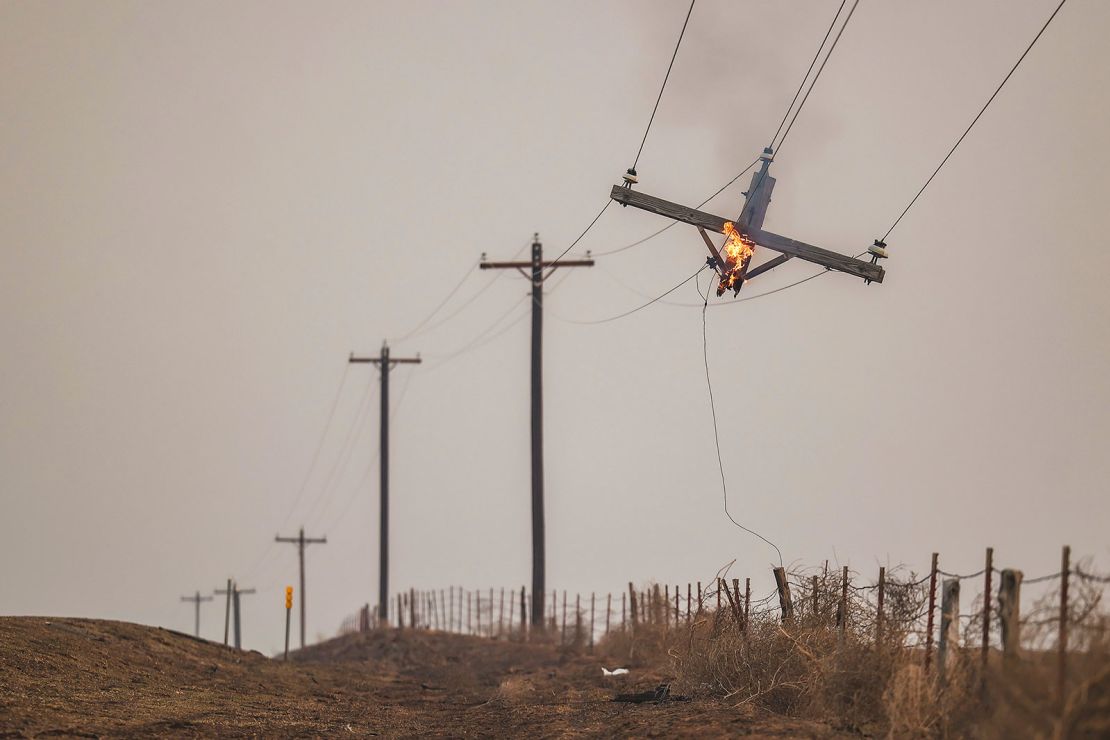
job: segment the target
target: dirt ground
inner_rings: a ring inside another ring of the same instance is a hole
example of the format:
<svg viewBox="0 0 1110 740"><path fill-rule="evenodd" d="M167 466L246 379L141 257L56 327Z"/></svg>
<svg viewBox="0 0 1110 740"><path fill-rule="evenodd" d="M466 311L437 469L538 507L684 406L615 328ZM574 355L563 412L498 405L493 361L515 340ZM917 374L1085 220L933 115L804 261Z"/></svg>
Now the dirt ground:
<svg viewBox="0 0 1110 740"><path fill-rule="evenodd" d="M602 678L600 661L587 654L573 654L551 645L524 644L428 632L395 631L348 635L297 652L288 663L253 652L241 652L168 630L118 622L78 619L0 618L0 737L240 736L543 737L583 736L670 737L680 736L841 737L828 726L755 713L709 697L657 705L613 703L615 694L652 689L668 677L640 666L623 678Z"/></svg>

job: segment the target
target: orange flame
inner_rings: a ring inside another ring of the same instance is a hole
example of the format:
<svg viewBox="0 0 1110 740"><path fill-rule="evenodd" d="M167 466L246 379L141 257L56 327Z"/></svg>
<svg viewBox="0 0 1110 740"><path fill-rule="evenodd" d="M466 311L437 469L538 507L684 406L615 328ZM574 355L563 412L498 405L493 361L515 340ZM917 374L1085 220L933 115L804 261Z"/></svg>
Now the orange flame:
<svg viewBox="0 0 1110 740"><path fill-rule="evenodd" d="M736 266L743 266L754 254L754 243L744 238L736 229L733 223L725 221L724 226L724 232L727 238L723 250L732 264Z"/></svg>

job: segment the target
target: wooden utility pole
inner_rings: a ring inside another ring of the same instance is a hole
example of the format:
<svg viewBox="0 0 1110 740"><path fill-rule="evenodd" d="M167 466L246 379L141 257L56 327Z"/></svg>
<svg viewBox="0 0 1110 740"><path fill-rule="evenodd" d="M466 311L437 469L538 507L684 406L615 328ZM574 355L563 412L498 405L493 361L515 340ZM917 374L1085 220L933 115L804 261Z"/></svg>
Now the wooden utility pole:
<svg viewBox="0 0 1110 740"><path fill-rule="evenodd" d="M192 596L184 596L180 597L180 600L186 602L193 602L195 605L195 636L199 638L200 610L200 604L203 602L213 601L214 596L201 596L199 590Z"/></svg>
<svg viewBox="0 0 1110 740"><path fill-rule="evenodd" d="M300 617L300 645L303 650L305 646L306 624L306 602L304 554L306 545L311 544L327 544L326 536L319 538L306 538L302 526L297 537L287 537L275 536L275 542L298 544L299 569Z"/></svg>
<svg viewBox="0 0 1110 740"><path fill-rule="evenodd" d="M542 342L543 283L556 269L564 267L593 267L594 259L559 260L548 262L543 261L541 241L535 233L530 261L488 262L483 258L479 269L515 269L530 278L532 287L531 378L531 492L532 514L532 617L533 629L542 628L544 617L545 575L544 473L543 458Z"/></svg>
<svg viewBox="0 0 1110 740"><path fill-rule="evenodd" d="M241 633L241 622L240 595L244 594L248 595L256 593L254 588L246 589L240 589L235 581L231 581L230 590L216 589L214 593L220 595L227 595L230 601L233 625L234 646L237 650L242 648Z"/></svg>
<svg viewBox="0 0 1110 740"><path fill-rule="evenodd" d="M775 155L768 146L761 157L761 169L753 174L741 215L735 224L727 219L632 190L635 178L626 178L625 184L613 186L610 197L614 201L696 226L710 252L710 262L720 275L719 296L727 290L739 291L745 282L780 265L794 257L834 270L862 278L867 282L882 282L885 272L876 262L886 256L885 245L878 240L869 250L871 261L865 261L762 230L762 226L776 180L767 173ZM781 253L777 257L749 270L749 264L757 246ZM707 230L729 236L725 249L720 250L711 243Z"/></svg>
<svg viewBox="0 0 1110 740"><path fill-rule="evenodd" d="M420 364L422 361L418 354L415 358L391 357L387 342L383 343L378 357L357 357L352 353L349 357L349 363L368 363L377 365L380 372L380 446L379 465L380 469L379 562L379 618L384 623L388 622L388 605L389 597L388 582L389 560L389 379L392 366L400 364ZM302 589L302 607L304 602Z"/></svg>

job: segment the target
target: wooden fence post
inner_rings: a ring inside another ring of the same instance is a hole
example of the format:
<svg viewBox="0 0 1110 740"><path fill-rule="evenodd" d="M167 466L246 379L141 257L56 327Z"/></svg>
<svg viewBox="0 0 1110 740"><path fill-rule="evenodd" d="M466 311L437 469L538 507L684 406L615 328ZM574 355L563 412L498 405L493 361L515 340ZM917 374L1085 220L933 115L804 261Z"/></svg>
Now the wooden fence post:
<svg viewBox="0 0 1110 740"><path fill-rule="evenodd" d="M1020 655L1020 592L1023 575L1022 570L1006 569L1001 572L998 599L1000 628L1004 659L1012 659Z"/></svg>
<svg viewBox="0 0 1110 740"><path fill-rule="evenodd" d="M950 657L950 651L958 647L959 631L959 606L960 584L959 578L952 578L943 580L942 589L941 622L938 649L938 675L942 686L946 680Z"/></svg>
<svg viewBox="0 0 1110 740"><path fill-rule="evenodd" d="M838 639L843 642L846 634L846 627L848 619L848 614L847 610L848 606L847 596L849 580L848 566L843 566L842 573L842 586L840 600L838 606L837 624L838 628Z"/></svg>
<svg viewBox="0 0 1110 740"><path fill-rule="evenodd" d="M745 593L744 616L744 630L746 634L750 625L750 607L751 599L750 578L745 578Z"/></svg>
<svg viewBox="0 0 1110 740"><path fill-rule="evenodd" d="M773 572L778 592L783 623L790 622L793 618L793 606L788 581L784 567L773 568Z"/></svg>
<svg viewBox="0 0 1110 740"><path fill-rule="evenodd" d="M502 637L504 633L504 598L505 592L504 587L501 587L500 592L499 609L498 632L498 638Z"/></svg>
<svg viewBox="0 0 1110 740"><path fill-rule="evenodd" d="M742 614L742 604L738 578L732 578L732 591L735 596L737 606L738 628L743 632L745 628L743 623Z"/></svg>
<svg viewBox="0 0 1110 740"><path fill-rule="evenodd" d="M574 644L576 649L578 649L581 643L582 637L582 628L580 594L576 593L575 604L575 623Z"/></svg>
<svg viewBox="0 0 1110 740"><path fill-rule="evenodd" d="M988 664L992 596L991 592L993 568L993 548L988 547L986 551L984 572L985 578L983 597L981 664L984 674Z"/></svg>
<svg viewBox="0 0 1110 740"><path fill-rule="evenodd" d="M885 567L881 566L879 570L877 605L876 640L876 644L881 644L884 622L885 579Z"/></svg>
<svg viewBox="0 0 1110 740"><path fill-rule="evenodd" d="M589 649L592 654L594 645L595 617L595 593L591 592L590 611L589 644Z"/></svg>
<svg viewBox="0 0 1110 740"><path fill-rule="evenodd" d="M931 662L934 627L934 616L936 601L936 588L938 565L938 553L933 553L931 563L929 594L927 622L926 635L925 664L925 670L928 671Z"/></svg>
<svg viewBox="0 0 1110 740"><path fill-rule="evenodd" d="M661 596L658 584L655 584L651 592L651 605L652 621L656 623L662 621L660 617L660 606Z"/></svg>
<svg viewBox="0 0 1110 740"><path fill-rule="evenodd" d="M703 593L701 581L697 581L697 616L700 617L702 613L703 609Z"/></svg>
<svg viewBox="0 0 1110 740"><path fill-rule="evenodd" d="M687 600L686 621L688 625L691 621L692 613L692 586L688 581L687 588Z"/></svg>
<svg viewBox="0 0 1110 740"><path fill-rule="evenodd" d="M665 631L670 629L670 613L669 604L670 602L669 585L664 585L664 598L662 606L663 610Z"/></svg>
<svg viewBox="0 0 1110 740"><path fill-rule="evenodd" d="M1070 569L1070 546L1064 546L1062 550L1059 629L1058 646L1058 667L1057 700L1060 713L1064 710L1066 695L1066 685L1068 637L1068 593Z"/></svg>
<svg viewBox="0 0 1110 740"><path fill-rule="evenodd" d="M627 605L626 603L628 594L622 592L621 597L621 628L623 632L626 628L627 624Z"/></svg>
<svg viewBox="0 0 1110 740"><path fill-rule="evenodd" d="M629 586L629 604L630 622L633 629L636 627L638 619L637 611L636 596L633 584L630 581ZM622 601L622 621L623 619L623 599Z"/></svg>
<svg viewBox="0 0 1110 740"><path fill-rule="evenodd" d="M521 590L520 605L520 626L522 640L526 640L528 639L526 599L526 587L522 586Z"/></svg>
<svg viewBox="0 0 1110 740"><path fill-rule="evenodd" d="M612 595L610 591L607 595L606 609L605 626L605 636L608 637L610 630L610 623L612 608Z"/></svg>

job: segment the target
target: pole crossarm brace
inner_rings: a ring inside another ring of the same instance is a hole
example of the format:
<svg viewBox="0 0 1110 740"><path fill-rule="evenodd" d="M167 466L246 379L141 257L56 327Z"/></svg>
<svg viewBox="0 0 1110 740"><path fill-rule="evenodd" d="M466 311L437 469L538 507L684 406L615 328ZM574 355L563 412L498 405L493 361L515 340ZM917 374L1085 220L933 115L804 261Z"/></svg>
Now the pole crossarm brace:
<svg viewBox="0 0 1110 740"><path fill-rule="evenodd" d="M742 222L739 226L741 233L757 245L782 253L783 257L777 258L751 270L745 275L748 279L775 267L793 257L819 265L831 270L842 272L870 281L881 283L885 274L884 269L875 264L760 229L744 229ZM702 228L708 231L724 234L726 219L712 214L635 191L628 187L616 185L611 190L611 199L625 206L630 206Z"/></svg>

